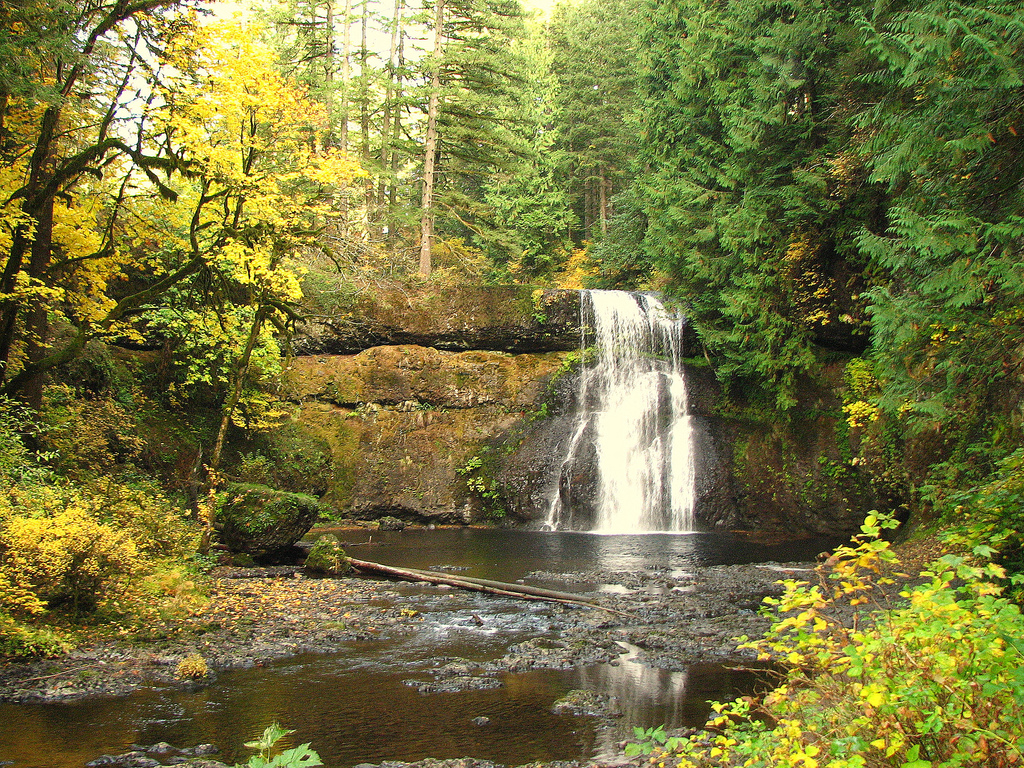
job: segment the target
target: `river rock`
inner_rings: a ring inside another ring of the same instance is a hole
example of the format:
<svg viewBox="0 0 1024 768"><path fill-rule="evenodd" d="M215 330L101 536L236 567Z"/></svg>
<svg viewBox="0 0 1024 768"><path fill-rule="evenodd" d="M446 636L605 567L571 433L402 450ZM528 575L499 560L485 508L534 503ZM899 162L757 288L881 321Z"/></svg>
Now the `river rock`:
<svg viewBox="0 0 1024 768"><path fill-rule="evenodd" d="M285 492L255 484L230 483L224 489L224 500L217 518L216 526L222 542L232 551L244 553L257 557L271 557L289 548L309 530L319 517L320 507L317 499L308 495Z"/></svg>

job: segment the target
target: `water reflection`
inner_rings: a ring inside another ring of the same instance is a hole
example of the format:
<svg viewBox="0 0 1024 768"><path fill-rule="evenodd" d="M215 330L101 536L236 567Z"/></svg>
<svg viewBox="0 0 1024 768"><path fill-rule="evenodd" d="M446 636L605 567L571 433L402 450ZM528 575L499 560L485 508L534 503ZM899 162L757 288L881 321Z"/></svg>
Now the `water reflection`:
<svg viewBox="0 0 1024 768"><path fill-rule="evenodd" d="M353 643L338 655L294 659L265 667L222 674L215 686L193 692L176 689L143 690L127 697L45 705L0 704L0 761L14 761L15 768L78 768L102 754L126 753L132 745L164 741L183 746L214 742L224 751L218 758L229 764L248 758L241 745L254 738L274 719L297 731L294 743L311 742L331 768L345 768L364 762L472 756L513 766L528 762L577 759L610 750L622 734L599 733L592 719L551 712L553 702L575 687L613 696L624 726L700 726L709 712L708 699L731 699L753 688L755 676L705 664L674 672L647 668L636 662L634 648L615 664L558 672L537 672L505 676L501 689L425 695L403 682L411 678L429 679L429 670L447 656L478 662L502 656L511 644L546 632L552 619L544 605L403 584L395 587L404 605L420 611L424 619L418 631L394 640ZM795 560L828 546L819 540L786 545L708 534L623 536L483 530L373 532L374 545L356 548L362 558L398 565L466 567L469 575L512 581L535 571L570 573L599 569L628 571L655 568L678 574L691 573L694 567L733 561ZM367 532L347 532L342 537L366 542ZM474 725L474 717L491 718L486 726ZM469 620L476 613L483 625Z"/></svg>
<svg viewBox="0 0 1024 768"><path fill-rule="evenodd" d="M358 544L348 548L353 556L390 565L418 568L459 567L462 574L474 577L513 581L523 578L532 571L580 572L593 570L630 571L658 568L687 571L693 568L736 563L810 560L843 541L836 538L807 538L795 540L780 540L762 536L722 533L607 535L587 533L459 528L434 530L412 529L400 532L384 532L344 529L333 530L343 542Z"/></svg>

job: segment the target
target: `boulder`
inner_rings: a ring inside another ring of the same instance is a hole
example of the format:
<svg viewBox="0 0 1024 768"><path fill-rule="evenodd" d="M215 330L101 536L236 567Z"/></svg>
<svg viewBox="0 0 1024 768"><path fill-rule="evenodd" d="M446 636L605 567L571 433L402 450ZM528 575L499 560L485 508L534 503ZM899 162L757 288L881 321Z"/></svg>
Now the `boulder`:
<svg viewBox="0 0 1024 768"><path fill-rule="evenodd" d="M349 573L353 568L338 538L332 534L324 534L314 542L307 556L304 566L306 570L314 573L337 576Z"/></svg>
<svg viewBox="0 0 1024 768"><path fill-rule="evenodd" d="M216 528L222 541L231 551L245 553L257 558L271 557L292 547L315 523L321 512L319 501L314 497L303 494L290 493L255 484L228 483L221 494L223 500L217 515Z"/></svg>

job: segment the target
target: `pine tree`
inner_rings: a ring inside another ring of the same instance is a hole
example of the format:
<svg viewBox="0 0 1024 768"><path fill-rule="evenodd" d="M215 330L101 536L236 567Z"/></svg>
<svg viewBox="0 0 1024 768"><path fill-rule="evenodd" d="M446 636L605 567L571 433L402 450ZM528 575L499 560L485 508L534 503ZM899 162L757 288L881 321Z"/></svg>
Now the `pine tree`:
<svg viewBox="0 0 1024 768"><path fill-rule="evenodd" d="M875 355L885 386L884 407L929 429L952 420L965 432L992 418L998 421L1017 398L1006 399L1019 380L1024 324L1024 271L1020 268L1024 255L1024 160L1021 135L1024 129L1024 13L1016 2L924 2L858 17L858 26L873 63L866 76L879 94L873 105L856 116L860 152L866 157L872 180L888 189L891 201L883 224L865 229L859 240L860 248L890 279L870 291ZM1005 422L994 431L1005 435Z"/></svg>
<svg viewBox="0 0 1024 768"><path fill-rule="evenodd" d="M768 390L783 409L792 403L796 375L815 366L813 342L857 344L846 332L852 305L850 286L856 287L863 265L847 234L871 216L879 194L864 182L857 160L848 156L849 125L842 119L855 94L842 72L858 65L849 5L811 0L784 2L737 0L723 4L655 2L651 5L641 47L645 54L641 161L647 168L637 182L637 197L648 218L644 246L668 274L673 289L681 295L708 351L719 357L718 373L727 383Z"/></svg>

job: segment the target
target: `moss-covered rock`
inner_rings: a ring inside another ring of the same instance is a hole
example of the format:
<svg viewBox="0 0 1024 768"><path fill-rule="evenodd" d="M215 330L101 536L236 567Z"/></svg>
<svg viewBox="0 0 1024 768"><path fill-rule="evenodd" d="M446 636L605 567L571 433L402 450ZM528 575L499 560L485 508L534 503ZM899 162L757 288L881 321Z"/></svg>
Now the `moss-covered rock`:
<svg viewBox="0 0 1024 768"><path fill-rule="evenodd" d="M406 525L405 521L402 520L393 516L384 516L378 520L378 529L382 531L401 531L405 529Z"/></svg>
<svg viewBox="0 0 1024 768"><path fill-rule="evenodd" d="M574 290L549 290L517 285L455 285L442 291L431 288L416 290L405 287L368 291L355 296L333 317L310 320L301 325L292 341L295 352L300 355L353 353L377 346L413 344L448 350L480 350L513 352L568 351L579 346L579 292Z"/></svg>
<svg viewBox="0 0 1024 768"><path fill-rule="evenodd" d="M478 351L458 353L409 345L370 349L358 354L297 358L291 361L282 390L296 404L294 428L303 431L309 442L328 446L331 464L321 475L330 481L322 502L337 517L376 519L389 514L410 521L460 524L482 519L487 514L481 499L458 472L498 436L528 420L548 395L546 383L562 366L567 353L513 354Z"/></svg>
<svg viewBox="0 0 1024 768"><path fill-rule="evenodd" d="M246 553L258 558L269 557L286 550L293 545L313 526L320 513L320 503L315 497L276 490L262 485L232 483L223 488L216 526L221 540L231 551Z"/></svg>
<svg viewBox="0 0 1024 768"><path fill-rule="evenodd" d="M332 534L324 534L317 539L310 550L304 565L306 570L315 573L331 575L344 575L352 570L351 564L338 538Z"/></svg>

